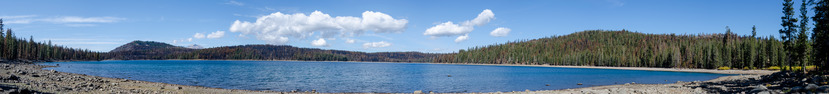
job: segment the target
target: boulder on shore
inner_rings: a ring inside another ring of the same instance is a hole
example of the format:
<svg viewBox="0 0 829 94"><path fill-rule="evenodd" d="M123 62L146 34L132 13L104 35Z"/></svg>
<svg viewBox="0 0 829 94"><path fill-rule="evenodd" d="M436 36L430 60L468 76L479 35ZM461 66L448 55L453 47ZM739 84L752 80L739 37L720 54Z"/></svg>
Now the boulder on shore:
<svg viewBox="0 0 829 94"><path fill-rule="evenodd" d="M819 87L817 85L813 84L809 84L804 88L807 90L815 90Z"/></svg>

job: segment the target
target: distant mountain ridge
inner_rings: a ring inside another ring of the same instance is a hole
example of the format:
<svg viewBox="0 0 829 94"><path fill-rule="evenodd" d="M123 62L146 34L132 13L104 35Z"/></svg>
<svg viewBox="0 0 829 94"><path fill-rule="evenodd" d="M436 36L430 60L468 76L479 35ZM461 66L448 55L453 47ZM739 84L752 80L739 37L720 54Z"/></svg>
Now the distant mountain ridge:
<svg viewBox="0 0 829 94"><path fill-rule="evenodd" d="M326 50L314 48L302 48L284 45L247 45L229 46L198 49L194 49L186 47L174 46L166 43L151 41L141 41L137 40L123 45L109 52L110 59L121 60L138 60L149 59L153 60L166 59L196 59L219 60L225 60L229 59L234 60L293 60L316 61L367 61L390 62L431 62L433 58L443 54L436 54L416 52L381 52L371 53L351 51L333 50Z"/></svg>
<svg viewBox="0 0 829 94"><path fill-rule="evenodd" d="M166 43L151 41L144 41L136 40L118 47L112 50L108 53L110 57L109 59L163 59L158 56L167 55L177 53L181 53L192 52L194 49L171 45Z"/></svg>
<svg viewBox="0 0 829 94"><path fill-rule="evenodd" d="M157 42L153 41L144 41L136 40L131 42L120 46L110 51L111 52L115 52L134 51L152 50L157 49L180 49L185 47L174 46L166 43Z"/></svg>
<svg viewBox="0 0 829 94"><path fill-rule="evenodd" d="M186 47L186 48L195 49L203 49L204 47L196 44L192 44L192 45Z"/></svg>

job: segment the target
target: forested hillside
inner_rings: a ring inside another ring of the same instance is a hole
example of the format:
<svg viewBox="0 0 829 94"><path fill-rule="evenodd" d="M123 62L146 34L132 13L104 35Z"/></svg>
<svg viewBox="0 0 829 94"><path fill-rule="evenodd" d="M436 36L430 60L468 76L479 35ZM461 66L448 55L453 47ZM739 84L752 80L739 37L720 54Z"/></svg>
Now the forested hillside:
<svg viewBox="0 0 829 94"><path fill-rule="evenodd" d="M439 54L432 54L416 52L385 52L371 53L347 51L335 50L325 50L313 48L303 48L281 45L241 45L239 46L233 46L210 48L197 50L193 52L168 55L172 58L179 59L244 59L267 60L294 60L317 61L377 61L400 62L429 62L431 58Z"/></svg>
<svg viewBox="0 0 829 94"><path fill-rule="evenodd" d="M327 50L312 48L301 48L283 45L248 45L230 46L200 49L193 49L181 47L159 42L149 41L133 41L117 48L109 52L110 59L123 60L148 59L197 59L220 60L293 60L316 61L374 61L397 62L430 62L433 57L440 55L441 54L435 54L415 52L383 52L371 53L347 51L335 50Z"/></svg>
<svg viewBox="0 0 829 94"><path fill-rule="evenodd" d="M102 53L90 51L85 49L81 49L71 48L54 45L50 42L36 42L31 36L27 39L23 38L19 38L15 36L12 29L4 29L2 19L0 19L0 61L13 61L32 62L55 61L66 61L81 60L85 61L96 60L100 60L102 59L101 55Z"/></svg>
<svg viewBox="0 0 829 94"><path fill-rule="evenodd" d="M175 46L168 44L159 42L149 41L134 41L118 47L112 50L108 54L108 59L128 60L131 59L167 59L166 56L171 54L180 53L185 53L194 51L195 50L183 47Z"/></svg>
<svg viewBox="0 0 829 94"><path fill-rule="evenodd" d="M544 38L511 42L500 44L477 47L461 50L457 53L437 57L434 62L453 63L474 63L497 64L535 64L568 65L612 66L635 67L666 67L689 68L715 68L725 66L740 68L762 68L770 66L780 66L784 56L781 42L773 38L769 38L737 35L730 33L730 29L726 34L678 35L672 34L645 34L623 30L619 31L591 30L561 36L555 36Z"/></svg>

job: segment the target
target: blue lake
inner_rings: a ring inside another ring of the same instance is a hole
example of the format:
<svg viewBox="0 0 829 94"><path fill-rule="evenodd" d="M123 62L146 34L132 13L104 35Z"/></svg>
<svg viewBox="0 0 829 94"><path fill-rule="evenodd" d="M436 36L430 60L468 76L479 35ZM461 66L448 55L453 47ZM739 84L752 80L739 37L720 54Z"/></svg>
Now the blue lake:
<svg viewBox="0 0 829 94"><path fill-rule="evenodd" d="M369 92L392 93L409 93L416 90L440 92L482 92L538 90L549 90L575 88L605 85L621 84L633 82L644 84L658 84L673 83L677 81L702 81L729 75L723 74L651 71L602 69L538 67L510 66L464 65L410 63L377 63L355 62L321 62L299 61L239 61L187 60L135 60L131 61L70 62L58 62L40 63L44 65L61 65L57 67L44 68L48 70L53 69L57 71L106 77L176 84L232 89L284 91L298 90L303 91L317 90L319 92ZM578 86L577 83L584 83Z"/></svg>

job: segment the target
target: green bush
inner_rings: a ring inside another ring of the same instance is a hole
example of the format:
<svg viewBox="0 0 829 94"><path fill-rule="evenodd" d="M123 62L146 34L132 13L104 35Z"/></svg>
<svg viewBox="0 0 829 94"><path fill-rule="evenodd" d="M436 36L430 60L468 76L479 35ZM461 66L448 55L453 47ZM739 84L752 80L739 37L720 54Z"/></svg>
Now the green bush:
<svg viewBox="0 0 829 94"><path fill-rule="evenodd" d="M778 66L771 66L767 68L764 69L771 70L778 70L782 69Z"/></svg>
<svg viewBox="0 0 829 94"><path fill-rule="evenodd" d="M730 70L732 68L725 66L723 67L716 68L719 70Z"/></svg>

